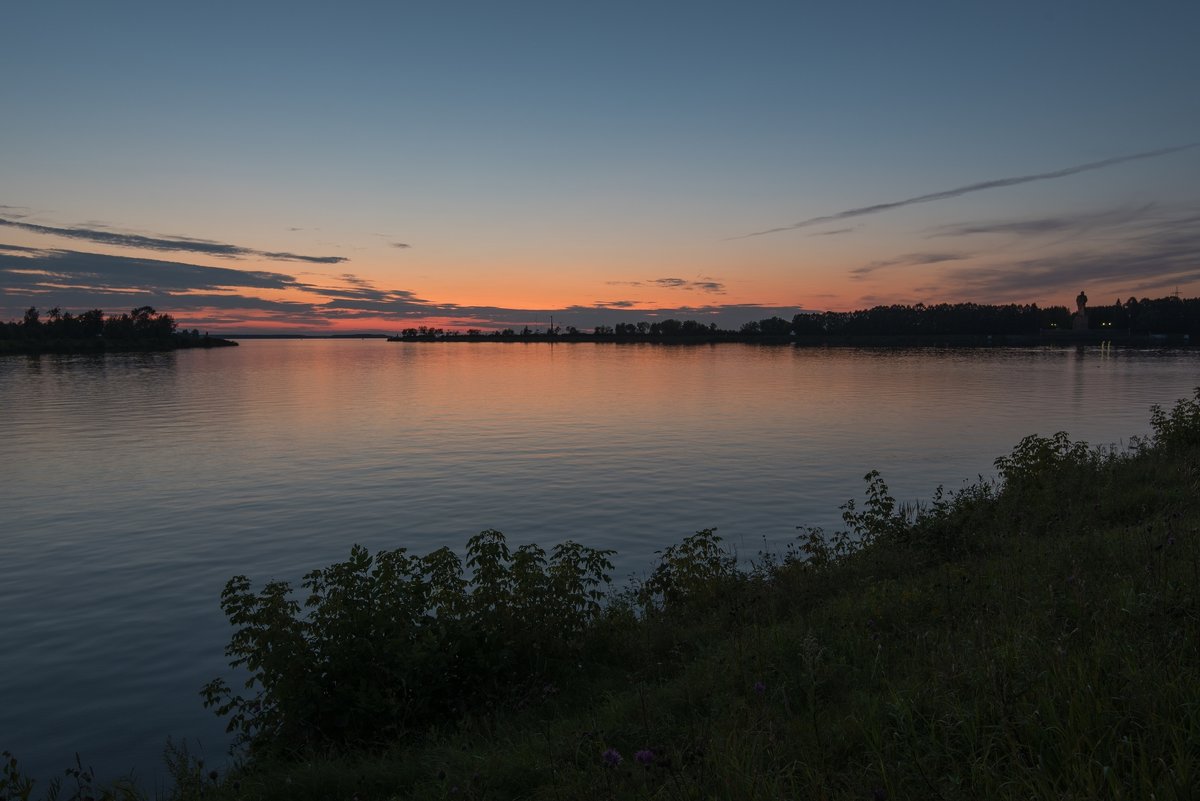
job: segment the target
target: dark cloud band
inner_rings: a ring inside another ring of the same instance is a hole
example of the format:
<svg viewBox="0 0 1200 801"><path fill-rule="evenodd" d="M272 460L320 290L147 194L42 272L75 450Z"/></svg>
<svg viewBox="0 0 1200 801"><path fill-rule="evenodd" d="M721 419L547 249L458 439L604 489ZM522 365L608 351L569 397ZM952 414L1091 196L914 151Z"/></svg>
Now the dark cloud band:
<svg viewBox="0 0 1200 801"><path fill-rule="evenodd" d="M74 227L55 227L17 221L0 217L0 225L19 229L35 233L88 241L101 244L147 250L187 252L227 258L255 257L278 261L291 261L321 264L333 264L347 261L346 257L332 256L309 256L285 252L274 252L262 251L230 244L183 237L149 236L116 232L92 228Z"/></svg>
<svg viewBox="0 0 1200 801"><path fill-rule="evenodd" d="M324 277L321 283L303 282L290 275L67 250L40 250L0 244L0 319L14 319L28 306L116 310L148 304L179 316L184 324L220 325L225 332L249 331L265 323L298 331L326 330L336 323L362 319L377 325L381 318L398 327L426 320L450 321L440 324L479 327L546 326L552 315L557 323L581 328L658 319L701 319L727 327L771 316L791 317L802 308L736 304L643 308L629 300L598 301L595 305L540 310L428 302L409 290L376 288L371 282L349 273ZM287 300L259 296L263 290L292 290Z"/></svg>

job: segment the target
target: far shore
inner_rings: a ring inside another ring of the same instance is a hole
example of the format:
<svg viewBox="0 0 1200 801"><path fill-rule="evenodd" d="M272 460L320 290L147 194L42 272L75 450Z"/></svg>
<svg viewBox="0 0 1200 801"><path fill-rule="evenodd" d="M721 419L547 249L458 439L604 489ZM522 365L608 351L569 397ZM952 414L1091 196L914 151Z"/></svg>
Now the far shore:
<svg viewBox="0 0 1200 801"><path fill-rule="evenodd" d="M1071 344L1117 345L1138 347L1183 346L1192 344L1189 335L1096 331L1046 331L1033 334L1006 334L990 335L970 334L848 335L836 336L746 335L738 333L717 333L694 336L641 336L577 334L453 334L386 337L388 342L417 343L492 342L497 343L575 343L677 345L706 345L730 343L772 345L792 345L803 347L1017 347Z"/></svg>

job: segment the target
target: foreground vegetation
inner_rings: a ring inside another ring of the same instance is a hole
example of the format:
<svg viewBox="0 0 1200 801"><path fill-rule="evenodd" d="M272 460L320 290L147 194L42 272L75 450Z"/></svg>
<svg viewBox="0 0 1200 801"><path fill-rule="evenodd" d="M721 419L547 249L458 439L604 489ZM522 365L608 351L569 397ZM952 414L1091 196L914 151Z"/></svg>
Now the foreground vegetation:
<svg viewBox="0 0 1200 801"><path fill-rule="evenodd" d="M234 346L236 342L200 334L198 330L179 330L172 315L157 313L151 306L142 306L123 314L105 316L102 310L96 309L76 315L53 307L44 318L36 307L28 308L20 321L0 323L0 355L8 353L58 353L62 354L173 350L183 348Z"/></svg>
<svg viewBox="0 0 1200 801"><path fill-rule="evenodd" d="M219 775L177 746L167 749L179 799L482 798L1183 799L1200 795L1200 389L1194 398L1152 412L1153 436L1122 451L1090 448L1063 435L1028 437L996 464L1000 479L935 497L919 509L898 506L878 474L868 474L865 501L846 504L842 533L803 529L791 549L743 563L713 531L702 531L667 550L647 580L617 592L607 591L608 554L567 542L547 554L534 545L511 549L499 532L484 532L470 541L465 564L447 548L425 556L354 549L347 561L306 575L299 596L281 581L256 589L245 576L231 579L221 599L235 632L226 652L247 682L212 681L203 694L242 742L240 765ZM98 797L138 797L136 787L95 788L75 773L64 787ZM0 782L0 797L33 797L14 763Z"/></svg>

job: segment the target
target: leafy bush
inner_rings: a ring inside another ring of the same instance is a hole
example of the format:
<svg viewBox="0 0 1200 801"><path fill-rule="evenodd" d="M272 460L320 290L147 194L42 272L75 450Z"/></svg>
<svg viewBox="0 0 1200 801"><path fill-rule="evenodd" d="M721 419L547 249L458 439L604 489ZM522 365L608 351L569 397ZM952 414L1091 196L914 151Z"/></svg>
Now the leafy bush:
<svg viewBox="0 0 1200 801"><path fill-rule="evenodd" d="M660 562L638 592L638 599L644 608L660 608L674 610L705 600L717 594L737 575L736 558L721 544L722 538L715 533L716 529L703 529L661 552Z"/></svg>
<svg viewBox="0 0 1200 801"><path fill-rule="evenodd" d="M912 511L898 506L878 471L872 470L863 477L867 483L866 496L861 511L853 498L841 506L842 518L848 528L828 535L820 527L799 527L799 550L806 565L813 568L822 568L831 566L861 551L879 541L894 541L906 537L915 519ZM946 507L939 487L935 511L942 513Z"/></svg>
<svg viewBox="0 0 1200 801"><path fill-rule="evenodd" d="M287 582L271 581L256 593L245 575L228 581L220 605L236 630L226 650L231 667L247 672L244 695L235 693L223 679L215 679L202 690L206 706L229 718L228 729L254 752L289 753L379 745L429 728L444 719L497 703L547 679L571 661L582 635L600 612L600 601L612 567L608 551L591 549L569 541L556 547L548 558L539 546L526 545L511 553L501 532L487 530L468 541L465 577L461 559L447 547L418 558L401 549L380 551L373 556L362 546L352 548L349 559L305 575L302 586L309 593L301 605Z"/></svg>
<svg viewBox="0 0 1200 801"><path fill-rule="evenodd" d="M1155 446L1170 449L1178 449L1193 448L1200 445L1200 387L1196 387L1193 399L1180 399L1169 412L1164 412L1160 405L1151 406L1151 426L1154 433L1153 442Z"/></svg>
<svg viewBox="0 0 1200 801"><path fill-rule="evenodd" d="M1059 431L1051 437L1032 435L1024 437L1010 455L997 458L994 463L1007 489L1018 491L1046 485L1052 482L1058 473L1070 466L1089 464L1093 453L1086 442L1072 442L1067 433Z"/></svg>

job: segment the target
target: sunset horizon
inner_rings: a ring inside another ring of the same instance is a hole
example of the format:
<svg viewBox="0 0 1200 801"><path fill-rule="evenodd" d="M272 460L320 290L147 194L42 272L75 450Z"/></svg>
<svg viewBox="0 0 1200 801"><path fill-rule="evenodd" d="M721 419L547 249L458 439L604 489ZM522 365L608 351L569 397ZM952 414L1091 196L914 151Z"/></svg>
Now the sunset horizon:
<svg viewBox="0 0 1200 801"><path fill-rule="evenodd" d="M29 306L118 311L149 304L187 326L229 333L388 333L412 325L489 329L559 322L581 328L645 319L696 318L727 325L788 313L944 302L1067 304L1082 286L1098 300L1200 293L1200 115L1186 99L1196 63L1187 10L1150 14L1118 4L1065 7L769 7L754 15L703 4L684 14L616 5L577 14L552 6L378 9L359 16L302 4L284 13L268 4L242 11L234 25L134 2L126 25L99 8L80 7L61 18L50 4L15 8L13 25L24 33L0 58L17 80L7 88L6 158L0 165L0 319L15 319Z"/></svg>

